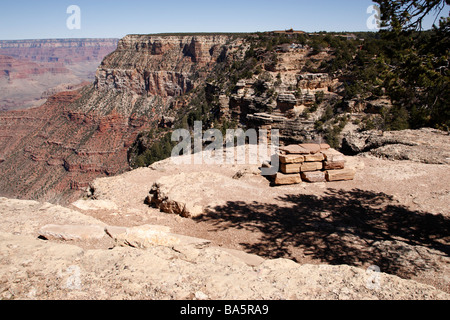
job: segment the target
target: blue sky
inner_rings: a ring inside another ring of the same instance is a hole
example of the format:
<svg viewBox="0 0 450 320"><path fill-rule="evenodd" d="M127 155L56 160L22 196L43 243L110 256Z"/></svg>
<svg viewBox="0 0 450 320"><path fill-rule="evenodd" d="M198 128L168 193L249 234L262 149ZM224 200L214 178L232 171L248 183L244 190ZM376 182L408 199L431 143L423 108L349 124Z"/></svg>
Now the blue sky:
<svg viewBox="0 0 450 320"><path fill-rule="evenodd" d="M0 39L78 38L113 37L119 38L132 33L140 34L178 32L247 32L292 29L310 31L369 31L365 22L371 16L367 12L367 8L374 3L370 0L279 0L275 1L257 0L231 0L227 1L199 0L131 0L127 1L119 0L60 0L56 1L42 0L18 0L10 1L2 0L0 6ZM81 30L69 30L65 24L70 15L65 12L70 5L78 5L81 10ZM428 19L427 27L431 26L432 19Z"/></svg>

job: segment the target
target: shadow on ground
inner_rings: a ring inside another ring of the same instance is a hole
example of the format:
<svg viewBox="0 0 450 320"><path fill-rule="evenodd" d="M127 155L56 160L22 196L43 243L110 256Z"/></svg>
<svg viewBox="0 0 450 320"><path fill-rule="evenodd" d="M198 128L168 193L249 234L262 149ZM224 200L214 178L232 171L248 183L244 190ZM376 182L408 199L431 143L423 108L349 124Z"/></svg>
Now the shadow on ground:
<svg viewBox="0 0 450 320"><path fill-rule="evenodd" d="M408 273L414 273L414 265L406 268L395 263L395 257L388 257L373 245L377 241L401 241L409 245L420 246L435 250L442 256L450 256L450 220L441 215L434 215L424 212L412 211L400 205L389 195L356 189L350 191L329 189L324 196L306 195L287 195L279 198L280 205L260 203L230 202L223 206L214 207L207 215L200 216L196 221L205 221L212 225L214 230L224 230L230 228L245 229L256 233L253 243L241 243L248 251L269 258L288 258L297 260L292 254L292 248L301 249L304 254L323 263L334 264L345 264L358 266L368 263L378 265L383 271L408 277Z"/></svg>

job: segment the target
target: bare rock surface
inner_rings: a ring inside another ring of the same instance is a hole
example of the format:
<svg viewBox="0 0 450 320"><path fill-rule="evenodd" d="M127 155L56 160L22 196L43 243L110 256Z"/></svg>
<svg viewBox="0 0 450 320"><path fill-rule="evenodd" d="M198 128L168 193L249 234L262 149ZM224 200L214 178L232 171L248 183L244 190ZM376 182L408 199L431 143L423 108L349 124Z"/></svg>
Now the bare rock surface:
<svg viewBox="0 0 450 320"><path fill-rule="evenodd" d="M111 232L111 227L107 227L106 231L109 235L113 234L113 238L118 246L130 246L135 248L146 249L150 247L161 246L165 246L170 247L178 245L190 245L202 247L210 244L209 240L191 237L170 233L170 229L169 227L154 225L145 225L131 228L126 228L118 232L115 226L115 231Z"/></svg>
<svg viewBox="0 0 450 320"><path fill-rule="evenodd" d="M70 225L46 225L39 230L39 235L41 238L59 240L79 240L102 239L105 235L105 228L101 226L97 225L84 226Z"/></svg>
<svg viewBox="0 0 450 320"><path fill-rule="evenodd" d="M358 169L354 180L324 183L271 187L269 180L256 174L258 165L174 165L168 160L114 177L97 179L89 188L89 195L93 200L83 200L85 210L81 211L73 205L69 208L30 201L0 198L0 296L6 299L234 299L448 299L450 291L449 271L450 261L448 248L450 241L448 165L428 164L411 161L390 161L370 157L345 157L347 167ZM207 207L203 214L194 218L185 218L150 207L143 202L157 181L170 181L175 193L180 192L187 199L196 199ZM76 226L101 226L107 236L99 240L37 240L40 229L49 224ZM116 206L95 206L102 201Z"/></svg>
<svg viewBox="0 0 450 320"><path fill-rule="evenodd" d="M37 240L27 236L14 236L10 234L0 233L0 294L3 299L191 299L195 298L224 299L420 299L448 299L449 295L434 288L412 281L381 273L372 274L360 269L348 266L327 266L299 265L287 259L268 260L255 267L249 266L234 256L222 250L211 248L207 249L155 247L144 250L117 247L112 250L84 250L76 246L51 243Z"/></svg>
<svg viewBox="0 0 450 320"><path fill-rule="evenodd" d="M79 200L71 204L78 209L83 210L118 210L118 206L112 201L108 200Z"/></svg>
<svg viewBox="0 0 450 320"><path fill-rule="evenodd" d="M426 164L408 160L394 161L368 156L345 156L346 167L356 171L354 180L271 187L269 180L254 174L236 174L245 171L252 172L259 166L237 165L173 165L169 159L116 177L98 179L92 184L95 190L93 198L113 200L125 214L112 215L108 212L85 212L112 225L140 226L146 224L161 224L171 227L172 233L210 240L212 246L242 251L267 259L280 258L293 259L301 264L346 264L366 270L370 265L377 265L384 272L431 285L450 294L449 260L450 226L449 200L450 188L446 182L450 177L447 164ZM189 219L162 212L143 203L155 183L164 177L172 183L173 189L185 189L185 200L192 196L199 197L202 189L207 190L202 201L210 202L203 215ZM402 246L382 246L383 241L396 241L428 254L425 264L430 267L425 270L418 264L410 264L400 261ZM176 180L180 172L193 178L195 173L206 173L201 181ZM199 191L189 193L191 184ZM219 180L214 180L214 174L219 175Z"/></svg>
<svg viewBox="0 0 450 320"><path fill-rule="evenodd" d="M418 130L409 130L385 132L377 131L357 132L353 132L346 135L343 141L343 147L348 152L356 154L364 153L383 158L393 160L408 160L425 163L434 164L450 164L450 135L446 132L434 129L426 128Z"/></svg>
<svg viewBox="0 0 450 320"><path fill-rule="evenodd" d="M77 211L60 206L47 203L42 203L34 201L25 201L12 199L0 198L0 217L1 221L0 226L0 231L26 235L39 236L38 230L49 224L68 225L76 225L83 226L96 225L104 227L105 223L90 216L84 215Z"/></svg>
<svg viewBox="0 0 450 320"><path fill-rule="evenodd" d="M244 181L236 179L236 176L241 176L243 171L239 170L233 178L213 171L195 172L184 172L173 175L165 176L157 180L150 191L151 195L147 198L147 202L158 208L163 212L177 214L184 217L197 217L205 213L208 207L211 208L225 204L227 199L226 195L234 194L235 196L239 194L251 192L252 186Z"/></svg>

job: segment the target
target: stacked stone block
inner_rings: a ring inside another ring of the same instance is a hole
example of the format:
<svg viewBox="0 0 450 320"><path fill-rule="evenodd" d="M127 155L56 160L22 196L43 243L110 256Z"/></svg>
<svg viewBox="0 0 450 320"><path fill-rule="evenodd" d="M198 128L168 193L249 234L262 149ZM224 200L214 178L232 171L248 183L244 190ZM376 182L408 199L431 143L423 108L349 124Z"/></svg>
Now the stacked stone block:
<svg viewBox="0 0 450 320"><path fill-rule="evenodd" d="M303 181L311 183L340 181L353 180L355 175L355 170L345 168L345 156L336 150L331 148L328 144L300 144L298 145L290 145L280 148L280 152L279 156L280 162L280 171L274 177L274 181L275 185L283 185L298 184Z"/></svg>

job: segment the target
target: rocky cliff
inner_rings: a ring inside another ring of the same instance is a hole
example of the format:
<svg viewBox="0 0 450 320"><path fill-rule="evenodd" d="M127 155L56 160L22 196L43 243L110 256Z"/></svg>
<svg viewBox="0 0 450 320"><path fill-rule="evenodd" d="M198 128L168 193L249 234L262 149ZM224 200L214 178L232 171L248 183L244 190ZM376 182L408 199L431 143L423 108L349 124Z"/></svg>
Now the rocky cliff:
<svg viewBox="0 0 450 320"><path fill-rule="evenodd" d="M95 85L99 91L106 91L112 89L120 91L131 91L139 95L158 96L163 98L176 97L187 93L192 90L197 83L202 81L216 63L219 56L226 54L228 50L236 49L238 45L242 44L242 40L235 40L228 36L215 35L207 36L150 36L130 35L121 40L116 51L104 59L97 71Z"/></svg>
<svg viewBox="0 0 450 320"><path fill-rule="evenodd" d="M263 129L279 129L282 142L295 142L320 141L324 136L330 144L343 129L352 130L350 120L358 120L361 115L351 111L344 114L342 87L343 83L334 74L323 72L324 67L335 59L336 50L329 47L318 51L309 45L314 40L298 37L286 37L263 34L205 34L201 35L129 35L120 40L115 51L105 57L97 69L93 83L75 91L66 91L55 94L40 108L0 114L0 143L3 147L0 151L0 195L57 201L64 201L79 196L95 177L115 174L128 170L137 163L148 165L140 157L148 155L150 147L175 126L192 126L193 121L202 120L205 128L216 127L223 130L231 125L235 127ZM28 46L33 51L67 49L72 52L101 50L93 42L44 42L35 48L28 43L20 41L9 45L19 51ZM161 126L165 128L153 136L142 133Z"/></svg>
<svg viewBox="0 0 450 320"><path fill-rule="evenodd" d="M77 198L95 177L115 174L128 170L127 152L139 132L155 127L172 106L175 98L190 91L204 80L220 55L236 46L239 41L226 36L194 36L172 37L128 36L121 40L117 50L105 58L98 70L94 85L89 85L76 91L59 93L50 97L44 106L28 110L0 113L1 174L0 193L10 197L50 200L56 202Z"/></svg>

